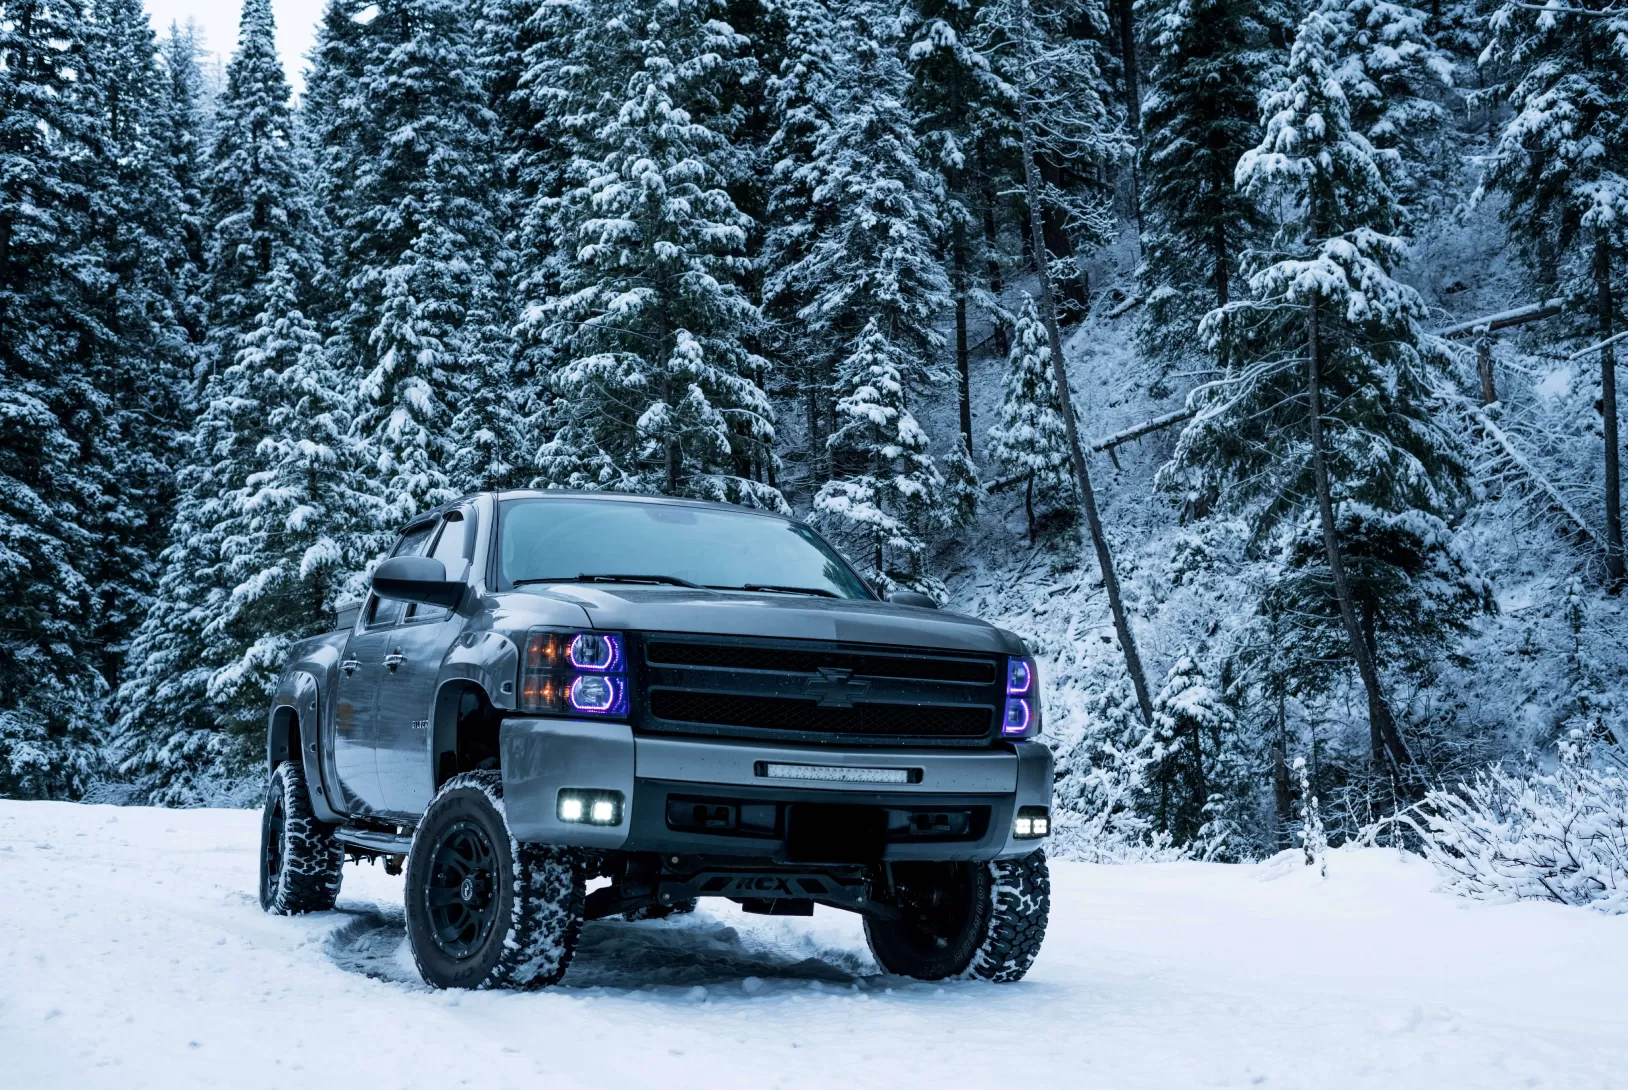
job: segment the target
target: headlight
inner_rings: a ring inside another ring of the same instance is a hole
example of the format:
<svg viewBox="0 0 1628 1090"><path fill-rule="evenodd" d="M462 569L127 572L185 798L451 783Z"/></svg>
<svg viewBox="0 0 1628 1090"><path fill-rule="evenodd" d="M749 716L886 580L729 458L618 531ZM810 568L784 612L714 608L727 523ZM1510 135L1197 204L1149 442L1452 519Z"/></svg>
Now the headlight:
<svg viewBox="0 0 1628 1090"><path fill-rule="evenodd" d="M1001 732L1002 736L1009 739L1021 739L1036 737L1041 730L1038 677L1034 661L1027 657L1013 657L1008 660L1008 673L1005 704Z"/></svg>
<svg viewBox="0 0 1628 1090"><path fill-rule="evenodd" d="M521 666L520 707L523 711L547 714L603 716L608 717L625 716L630 708L624 637L620 633L576 630L533 629L527 634Z"/></svg>

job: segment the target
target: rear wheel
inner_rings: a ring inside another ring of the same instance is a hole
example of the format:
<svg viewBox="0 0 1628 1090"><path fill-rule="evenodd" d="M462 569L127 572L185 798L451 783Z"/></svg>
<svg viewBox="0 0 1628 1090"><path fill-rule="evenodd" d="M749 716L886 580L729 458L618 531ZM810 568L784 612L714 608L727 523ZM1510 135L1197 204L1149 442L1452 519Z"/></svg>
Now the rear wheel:
<svg viewBox="0 0 1628 1090"><path fill-rule="evenodd" d="M892 864L892 905L902 913L897 921L867 916L864 924L868 943L878 963L889 973L930 980L961 976L998 982L1018 981L1025 975L1042 945L1049 912L1049 874L1043 851L1037 851L1025 857L987 862L913 862Z"/></svg>
<svg viewBox="0 0 1628 1090"><path fill-rule="evenodd" d="M259 894L263 910L278 914L295 914L332 909L340 889L343 863L343 847L333 835L333 827L317 820L312 809L302 768L293 762L282 762L272 772L263 813Z"/></svg>
<svg viewBox="0 0 1628 1090"><path fill-rule="evenodd" d="M583 917L583 873L578 861L567 851L517 842L509 833L503 811L501 774L490 771L461 774L449 780L429 806L416 832L406 866L405 893L408 938L417 966L426 983L443 988L528 988L549 985L563 977L575 947Z"/></svg>

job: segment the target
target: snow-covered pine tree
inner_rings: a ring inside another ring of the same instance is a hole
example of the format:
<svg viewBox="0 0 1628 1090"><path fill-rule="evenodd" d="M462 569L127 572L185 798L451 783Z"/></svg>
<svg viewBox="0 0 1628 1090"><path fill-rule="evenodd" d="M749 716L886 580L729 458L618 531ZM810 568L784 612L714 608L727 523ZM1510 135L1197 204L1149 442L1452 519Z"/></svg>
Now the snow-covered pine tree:
<svg viewBox="0 0 1628 1090"><path fill-rule="evenodd" d="M98 477L99 502L83 516L97 540L94 562L84 562L96 592L92 631L101 670L110 685L116 683L125 643L140 622L158 573L155 558L162 549L170 504L179 409L191 380L193 346L180 317L187 301L178 275L189 268L182 240L183 197L171 161L169 84L158 64L156 40L140 0L94 0L83 93L94 89L100 110L99 180L90 212L102 269L91 289L102 330L90 352L102 406L82 448L84 468Z"/></svg>
<svg viewBox="0 0 1628 1090"><path fill-rule="evenodd" d="M323 351L321 335L300 308L293 272L287 265L277 265L261 289L266 305L228 374L227 384L264 420L265 433L247 459L246 471L216 503L212 535L219 543L219 585L229 588L203 628L211 659L221 664L208 679L208 697L217 721L230 730L251 735L263 726L264 710L291 644L332 627L334 606L350 576L368 563L346 528L371 522L371 499L363 489L350 430L349 397Z"/></svg>
<svg viewBox="0 0 1628 1090"><path fill-rule="evenodd" d="M1546 264L1558 272L1559 286L1576 310L1593 316L1598 341L1607 341L1618 327L1622 302L1618 283L1628 241L1628 63L1628 16L1547 12L1506 1L1491 19L1494 37L1487 54L1510 74L1505 88L1516 115L1502 129L1482 187L1502 190L1508 197L1504 218L1511 235L1536 257L1541 277ZM1626 577L1621 509L1620 454L1615 345L1599 349L1600 408L1603 437L1603 518L1607 579L1615 585Z"/></svg>
<svg viewBox="0 0 1628 1090"><path fill-rule="evenodd" d="M97 765L97 726L89 717L102 691L87 633L93 591L82 565L94 559L98 543L85 524L100 506L99 485L87 466L85 423L96 424L104 407L85 359L103 334L93 294L101 259L86 212L96 201L102 117L93 82L85 77L90 32L80 0L5 0L0 3L0 285L0 542L0 740L0 794L15 797L64 797L81 793Z"/></svg>
<svg viewBox="0 0 1628 1090"><path fill-rule="evenodd" d="M944 499L945 517L950 528L962 528L970 526L975 522L978 510L984 496L984 490L979 480L976 466L968 449L964 436L958 435L951 450L944 458L943 474L945 479Z"/></svg>
<svg viewBox="0 0 1628 1090"><path fill-rule="evenodd" d="M1177 844L1191 844L1200 858L1231 860L1249 857L1254 846L1240 839L1252 804L1248 772L1250 765L1238 738L1236 717L1202 667L1195 652L1189 649L1178 655L1154 701L1154 726L1158 757L1147 771L1147 792L1157 798L1158 829L1170 835Z"/></svg>
<svg viewBox="0 0 1628 1090"><path fill-rule="evenodd" d="M1285 523L1316 526L1323 545L1321 559L1306 577L1320 582L1327 608L1341 619L1338 653L1356 664L1367 695L1372 757L1380 769L1407 765L1412 760L1382 690L1382 681L1348 571L1348 556L1357 544L1342 537L1347 518L1357 516L1394 525L1429 525L1442 534L1464 496L1459 444L1432 415L1436 360L1417 325L1425 310L1418 294L1390 276L1406 249L1394 234L1397 206L1367 138L1353 129L1341 84L1333 74L1336 29L1316 10L1299 27L1284 84L1263 98L1265 136L1238 164L1239 183L1287 212L1272 260L1249 277L1250 297L1211 312L1202 328L1210 338L1227 337L1233 372L1196 390L1189 401L1198 410L1161 477L1189 498L1216 490L1257 517L1262 536ZM1375 603L1376 618L1402 605L1389 596ZM1419 573L1398 561L1395 587ZM1374 554L1364 562L1382 566L1398 559Z"/></svg>
<svg viewBox="0 0 1628 1090"><path fill-rule="evenodd" d="M1454 182L1454 150L1443 143L1447 113L1444 101L1454 79L1451 58L1435 44L1437 19L1423 9L1393 0L1321 0L1320 8L1335 29L1335 73L1344 89L1353 128L1366 135L1395 198L1404 210L1418 202L1457 201L1440 189Z"/></svg>
<svg viewBox="0 0 1628 1090"><path fill-rule="evenodd" d="M979 175L980 149L999 143L1007 133L1011 104L986 55L975 47L975 28L981 4L957 0L912 0L901 7L899 20L909 39L907 54L912 79L910 100L926 163L942 177L944 199L941 215L948 245L947 266L954 309L955 360L962 439L970 449L973 440L970 374L969 307L975 305L986 311L997 304L978 284L975 270L987 266L994 255L987 251L994 240L983 230L982 207L988 182Z"/></svg>
<svg viewBox="0 0 1628 1090"><path fill-rule="evenodd" d="M354 66L356 78L322 99L320 165L334 236L332 273L348 294L348 306L336 317L335 366L360 384L357 428L369 445L383 528L393 529L412 515L458 494L453 474L455 408L477 388L502 381L507 369L490 357L505 336L496 304L501 295L494 271L502 262L495 212L501 205L491 114L482 84L475 29L456 0L384 0L363 24L357 11L346 22L337 2L328 19L344 37L339 65ZM478 476L505 460L489 451ZM471 442L481 441L470 418L461 432ZM506 402L500 396L491 403L494 414Z"/></svg>
<svg viewBox="0 0 1628 1090"><path fill-rule="evenodd" d="M287 293L282 287L273 295L274 274L309 291L315 269L313 227L288 107L289 89L277 56L270 0L245 0L238 43L217 108L216 137L206 180L209 274L204 286L209 325L200 377L199 414L186 443L161 575L148 612L133 640L117 697L114 754L121 769L158 801L195 804L211 797L222 782L247 769L252 748L241 738L218 730L225 720L209 691L214 673L242 657L243 648L206 634L206 629L226 608L237 585L224 545L235 499L261 469L259 448L273 434L270 413L276 406L259 371L241 366L240 354L265 340L260 328Z"/></svg>
<svg viewBox="0 0 1628 1090"><path fill-rule="evenodd" d="M166 125L169 171L175 182L178 205L175 218L179 235L177 243L185 262L173 271L179 290L176 315L194 346L202 343L206 328L205 308L202 296L207 264L204 183L207 161L205 99L198 59L200 50L192 24L183 28L173 23L159 44L163 76L167 85L168 116Z"/></svg>
<svg viewBox="0 0 1628 1090"><path fill-rule="evenodd" d="M1240 156L1259 141L1257 95L1278 54L1270 38L1289 18L1279 5L1247 0L1149 0L1142 5L1142 35L1152 59L1149 91L1142 103L1143 139L1140 162L1143 263L1138 273L1146 304L1138 332L1142 348L1163 375L1194 351L1194 331L1205 313L1231 302L1243 255L1267 234L1268 218L1252 197L1235 184L1234 173Z"/></svg>
<svg viewBox="0 0 1628 1090"><path fill-rule="evenodd" d="M1014 163L1015 184L1025 185L1015 105L1021 92L1030 142L1041 179L1043 240L1052 262L1052 275L1061 310L1083 314L1090 306L1090 287L1079 250L1111 242L1119 230L1111 189L1115 166L1130 157L1134 138L1126 131L1123 111L1109 106L1114 96L1103 70L1114 61L1104 54L1110 22L1101 0L1001 0L983 5L971 41L990 60L991 71L1002 81L1001 101L1010 103L1006 144ZM1026 247L1033 258L1032 229L1025 223Z"/></svg>
<svg viewBox="0 0 1628 1090"><path fill-rule="evenodd" d="M558 486L685 495L782 510L785 502L768 479L774 434L772 406L757 382L766 364L742 343L761 319L738 283L747 269L746 244L750 224L722 185L733 152L728 133L731 118L716 112L727 86L747 70L743 38L724 21L721 3L621 0L604 8L601 34L578 41L596 52L574 60L607 69L621 78L598 105L594 128L578 136L569 187L553 211L558 294L534 308L526 323L552 354L553 434L538 453L543 480Z"/></svg>
<svg viewBox="0 0 1628 1090"><path fill-rule="evenodd" d="M837 429L828 438L843 474L825 484L814 499L810 522L849 548L849 556L865 558L860 571L882 593L901 586L930 594L942 602L948 597L942 582L926 572L924 562L928 536L947 527L944 481L928 450L928 439L907 408L904 371L913 362L910 352L895 345L883 331L881 319L872 317L855 341L852 354L838 365Z"/></svg>
<svg viewBox="0 0 1628 1090"><path fill-rule="evenodd" d="M1022 475L1024 482L1025 511L1030 542L1034 543L1036 523L1035 502L1063 504L1073 501L1073 474L1066 427L1060 408L1046 334L1032 297L1027 296L1018 314L1011 341L999 420L989 431L988 458L1008 475Z"/></svg>
<svg viewBox="0 0 1628 1090"><path fill-rule="evenodd" d="M873 319L899 360L901 378L911 385L940 377L934 359L945 343L937 328L948 301L949 284L938 258L942 181L923 164L923 152L907 106L908 76L886 38L879 9L859 3L837 27L842 85L838 90L829 126L816 144L812 160L796 171L809 194L809 219L817 226L804 257L779 273L778 282L807 301L798 316L803 324L802 351L823 357L839 388L846 388L845 376L837 375L836 363L852 355L859 335Z"/></svg>
<svg viewBox="0 0 1628 1090"><path fill-rule="evenodd" d="M801 459L808 487L816 489L831 477L824 440L833 429L834 357L830 352L808 352L801 315L817 286L790 275L810 254L820 225L814 213L814 192L821 179L815 168L819 147L831 130L843 80L836 19L827 0L785 0L772 10L783 56L766 81L772 130L763 153L769 172L763 248L758 260L763 271L763 307L767 343L797 379L804 415L805 449L787 460Z"/></svg>

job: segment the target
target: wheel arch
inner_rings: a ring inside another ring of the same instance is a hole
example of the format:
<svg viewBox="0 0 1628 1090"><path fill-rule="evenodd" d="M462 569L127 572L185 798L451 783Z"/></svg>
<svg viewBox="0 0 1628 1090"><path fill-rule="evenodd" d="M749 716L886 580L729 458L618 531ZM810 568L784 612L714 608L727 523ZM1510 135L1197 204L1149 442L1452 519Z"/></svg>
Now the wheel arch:
<svg viewBox="0 0 1628 1090"><path fill-rule="evenodd" d="M481 770L483 761L497 758L499 730L504 711L493 702L492 695L481 681L467 676L455 675L443 678L437 690L432 713L431 766L434 788L438 791L448 780L461 773Z"/></svg>
<svg viewBox="0 0 1628 1090"><path fill-rule="evenodd" d="M268 719L267 748L267 771L274 770L281 762L298 760L303 771L312 807L318 819L328 823L339 823L344 816L329 803L324 786L327 781L323 774L321 744L319 683L311 673L300 670L287 672L279 681Z"/></svg>

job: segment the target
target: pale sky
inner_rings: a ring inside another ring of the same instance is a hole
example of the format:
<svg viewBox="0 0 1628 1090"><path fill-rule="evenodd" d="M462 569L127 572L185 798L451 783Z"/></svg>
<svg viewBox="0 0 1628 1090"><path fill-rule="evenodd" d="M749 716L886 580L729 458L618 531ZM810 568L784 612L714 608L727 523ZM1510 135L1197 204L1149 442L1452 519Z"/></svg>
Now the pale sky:
<svg viewBox="0 0 1628 1090"><path fill-rule="evenodd" d="M190 17L197 26L204 48L219 57L224 66L236 49L241 0L144 0L154 28L161 38L166 34L172 21L183 26ZM316 27L326 6L325 0L272 0L278 45L286 75L297 94L303 87L303 73L306 66L306 56L314 45Z"/></svg>

